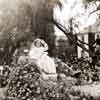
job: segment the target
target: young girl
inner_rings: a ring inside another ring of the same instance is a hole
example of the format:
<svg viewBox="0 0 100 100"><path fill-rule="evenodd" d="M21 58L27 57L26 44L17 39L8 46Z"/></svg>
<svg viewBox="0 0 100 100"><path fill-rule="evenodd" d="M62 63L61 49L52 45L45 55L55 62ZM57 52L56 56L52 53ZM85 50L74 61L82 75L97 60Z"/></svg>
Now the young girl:
<svg viewBox="0 0 100 100"><path fill-rule="evenodd" d="M48 46L45 42L46 41L44 41L40 39L36 39L36 41L35 39L32 45L31 49L29 53L29 55L32 60L39 68L41 72L43 80L44 79L48 79L46 80L50 79L54 79L54 81L57 76L56 71L56 67L54 62L52 58L51 58L47 55L48 53L47 54Z"/></svg>

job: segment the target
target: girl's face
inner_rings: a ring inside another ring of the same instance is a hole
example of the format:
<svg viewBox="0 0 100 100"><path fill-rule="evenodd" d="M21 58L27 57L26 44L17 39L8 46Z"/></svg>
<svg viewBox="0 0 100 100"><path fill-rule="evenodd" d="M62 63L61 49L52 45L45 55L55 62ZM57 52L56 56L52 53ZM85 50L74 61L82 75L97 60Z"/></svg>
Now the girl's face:
<svg viewBox="0 0 100 100"><path fill-rule="evenodd" d="M40 42L36 42L35 45L37 47L41 47L41 43Z"/></svg>

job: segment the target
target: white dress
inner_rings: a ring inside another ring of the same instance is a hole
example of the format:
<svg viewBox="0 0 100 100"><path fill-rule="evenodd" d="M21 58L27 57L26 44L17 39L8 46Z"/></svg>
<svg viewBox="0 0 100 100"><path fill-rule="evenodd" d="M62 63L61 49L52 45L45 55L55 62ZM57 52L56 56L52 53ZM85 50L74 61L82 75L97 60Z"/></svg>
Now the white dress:
<svg viewBox="0 0 100 100"><path fill-rule="evenodd" d="M29 53L29 55L31 59L35 59L38 60L44 52L44 48L42 47L38 47L40 48L33 46L35 47L32 47Z"/></svg>
<svg viewBox="0 0 100 100"><path fill-rule="evenodd" d="M45 54L40 57L42 58L40 58L38 63L40 67L42 70L42 78L46 80L51 80L56 81L57 80L56 67L56 66L53 59L51 58L46 54Z"/></svg>
<svg viewBox="0 0 100 100"><path fill-rule="evenodd" d="M37 48L39 47L34 47L30 50L29 54L30 58L34 60L36 60L37 65L39 66L42 71L42 74L43 78L47 78L49 76L47 75L52 75L53 76L54 75L55 77L56 73L56 67L53 59L51 58L47 55L48 53L44 51L46 50L42 47Z"/></svg>

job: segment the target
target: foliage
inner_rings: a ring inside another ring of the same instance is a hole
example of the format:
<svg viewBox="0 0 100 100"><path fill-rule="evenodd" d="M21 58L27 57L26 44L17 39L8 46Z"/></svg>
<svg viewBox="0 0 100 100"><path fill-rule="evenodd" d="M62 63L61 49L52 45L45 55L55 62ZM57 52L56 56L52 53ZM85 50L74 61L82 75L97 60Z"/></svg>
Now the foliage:
<svg viewBox="0 0 100 100"><path fill-rule="evenodd" d="M8 94L6 100L10 100L14 99L19 100L34 100L32 99L41 100L52 100L50 99L54 100L57 99L62 100L66 100L66 98L69 98L69 97L66 91L65 85L62 83L56 83L56 85L53 85L52 82L50 82L51 84L48 86L47 84L49 83L46 81L42 80L39 78L40 74L39 73L36 69L36 66L34 65L35 66L31 65L27 65L29 66L24 67L26 66L18 66L16 67L14 73L16 74L14 74L9 86L8 90ZM41 83L42 81L43 83L43 84ZM71 99L67 99L69 100Z"/></svg>
<svg viewBox="0 0 100 100"><path fill-rule="evenodd" d="M49 45L51 50L50 53L51 53L54 46L54 38L53 34L54 30L53 29L53 25L50 23L46 21L45 22L45 17L47 18L51 18L53 17L53 13L52 11L53 7L57 4L60 4L59 0L37 0L21 0L23 1L17 0L12 0L10 1L6 0L2 0L0 3L0 13L1 11L0 18L0 48L4 48L5 59L9 54L5 49L7 49L9 51L8 49L11 48L9 49L13 48L14 49L10 51L10 53L14 53L12 51L17 48L16 44L17 45L23 40L29 40L34 38L35 37L40 37L44 39ZM8 54L6 54L7 52ZM11 54L10 56L12 56Z"/></svg>
<svg viewBox="0 0 100 100"><path fill-rule="evenodd" d="M68 62L65 63L58 59L55 59L55 61L57 69L58 76L58 80L59 81L55 82L48 80L49 81L41 79L41 75L36 65L30 64L24 65L20 65L16 64L9 67L11 68L10 73L9 72L8 68L4 68L5 70L3 71L8 73L5 78L5 74L3 74L2 78L5 80L1 81L7 86L7 81L8 83L8 88L6 100L34 100L32 99L39 100L66 100L67 97L67 100L83 100L84 98L87 100L89 100L91 97L90 96L82 95L80 91L73 90L73 88L71 87L76 86L77 88L77 84L79 86L82 84L88 84L89 82L88 78L92 78L96 79L96 76L91 76L94 75L95 71L94 69L90 69L92 68L87 64L90 64L86 61L82 62L77 60L70 60L72 61L68 63ZM93 82L96 81L98 80L93 80ZM77 74L79 75L77 78ZM94 98L93 100L95 100ZM98 73L97 74L98 76ZM8 81L9 80L11 81Z"/></svg>

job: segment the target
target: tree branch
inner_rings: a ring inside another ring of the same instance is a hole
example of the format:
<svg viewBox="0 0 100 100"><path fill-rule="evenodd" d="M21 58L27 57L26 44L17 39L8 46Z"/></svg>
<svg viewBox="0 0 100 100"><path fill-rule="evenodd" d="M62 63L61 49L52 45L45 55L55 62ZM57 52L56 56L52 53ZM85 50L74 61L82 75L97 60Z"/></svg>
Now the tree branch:
<svg viewBox="0 0 100 100"><path fill-rule="evenodd" d="M79 42L88 46L89 46L89 44L85 42L80 40L81 39L77 39L78 42L79 40Z"/></svg>
<svg viewBox="0 0 100 100"><path fill-rule="evenodd" d="M90 15L98 11L100 11L100 6L98 6L96 10L92 11L89 15Z"/></svg>
<svg viewBox="0 0 100 100"><path fill-rule="evenodd" d="M70 40L76 45L83 49L87 52L89 52L89 50L81 44L82 43L84 43L80 40L77 41L82 42L80 43L79 44L76 40L75 42L75 38L74 35L67 31L69 30L65 29L67 28L65 27L59 23L55 20L53 18L52 23L57 26L57 28L61 30L68 38Z"/></svg>

